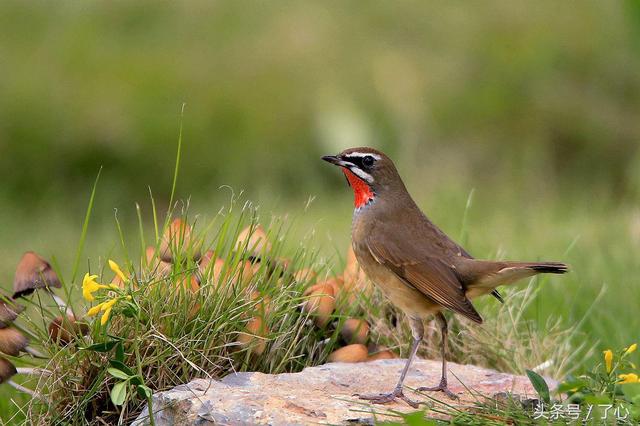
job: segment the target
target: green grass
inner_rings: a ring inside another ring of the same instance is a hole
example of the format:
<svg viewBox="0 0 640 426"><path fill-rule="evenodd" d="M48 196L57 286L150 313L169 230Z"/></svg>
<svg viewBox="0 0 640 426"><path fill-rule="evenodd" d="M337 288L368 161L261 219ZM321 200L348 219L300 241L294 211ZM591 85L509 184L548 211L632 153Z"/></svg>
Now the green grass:
<svg viewBox="0 0 640 426"><path fill-rule="evenodd" d="M476 242L491 245L483 238L502 238L508 242L511 235L517 234L517 241L529 240L542 251L552 254L544 258L564 260L572 264L573 272L567 276L536 279L506 290L506 303L503 307L493 300L479 300L478 305L487 322L481 328L456 319L452 323L451 360L469 362L518 373L549 360L554 361L543 373L559 379L569 372L579 372L593 362L583 356L605 346L618 347L628 345L634 337L632 326L633 313L617 309L615 319L605 314L617 304L624 305L624 296L616 286L614 263L608 266L609 289L598 299L601 285L584 277L595 276L589 260L580 255L593 248L597 235L579 238L563 227L575 222L557 220L551 208L535 216L514 208L515 213L528 218L502 222L506 212L487 219L488 226L475 226L482 217L478 210L486 208L477 196L465 214L466 198L449 196L441 199L437 212L459 210L458 220L435 220L455 236L454 223L461 224L466 214L467 227L457 232L466 234L471 251L477 254ZM291 281L283 287L263 266L251 283L272 299L275 308L270 321L266 355L256 357L248 347L238 351L234 343L247 321L246 312L255 311L256 306L245 291L221 291L212 281L205 281L195 301L181 292L167 291L196 267L189 262L174 267L171 277L151 286L139 303L146 321L138 331L124 320L114 319L110 333L122 336L135 335L142 347L153 348L143 354L143 377L152 389L161 390L202 375L221 376L234 369L270 372L293 371L322 362L339 341L335 332L309 327L299 310L302 292L308 284ZM244 255L233 250L233 244L240 229L259 220L267 224L274 247L269 257L289 256L294 259L293 270L312 263L327 273L341 271L348 233L348 201L345 193L344 208L338 207L332 212L313 204L299 215L285 220L262 212L266 209L235 204L231 211L227 208L209 218L197 215L192 218L197 224L195 233L227 261L229 270L237 269ZM104 373L105 355L78 352L70 346L57 353L58 348L46 345L53 361L48 367L58 372L54 382L66 390L82 384L68 399L67 410L57 410L69 420L81 415L77 410L93 398L104 401L113 382ZM140 224L116 226L102 235L107 242L86 266L82 261L79 276L84 270L97 271L108 282L112 275L105 266L105 258L114 258L148 286L157 280L140 259L140 247L157 244L152 209L147 209ZM336 322L350 315L362 315L372 323L372 341L389 346L401 354L406 355L409 333L400 313L375 299L372 305L365 300L350 313L336 312ZM521 248L519 244L513 249L488 253L486 257L505 257L539 259L529 245ZM122 412L107 404L98 406L105 416L133 416L145 401L133 399ZM437 358L438 334L433 329L421 354ZM78 312L82 312L79 285L67 283L71 299ZM540 238L535 231L537 226L556 227L562 231L550 238ZM189 318L189 302L202 305L196 318ZM42 333L42 324L31 309L30 324ZM106 339L99 327L94 327L91 342ZM615 231L622 233L624 226L610 226L608 238L615 239ZM90 223L86 237L89 251L93 238L91 229L95 216ZM101 385L91 393L85 388L96 378ZM16 411L9 401L3 401L3 413ZM90 374L77 365L95 365ZM531 219L530 226L519 228L519 222ZM319 345L327 337L331 338L327 345ZM65 255L71 265L75 256ZM576 299L575 293L591 296ZM126 358L128 364L135 364L132 358ZM26 399L18 397L20 407ZM596 233L593 227L582 230ZM629 288L626 297L636 290ZM63 272L65 263L58 261ZM54 389L49 382L44 388Z"/></svg>
<svg viewBox="0 0 640 426"><path fill-rule="evenodd" d="M54 421L78 422L98 416L107 421L133 419L144 405L144 389L163 390L197 377L221 377L230 372L250 370L271 373L294 371L323 362L340 343L338 333L342 321L351 315L366 318L372 325L371 342L387 346L405 356L410 334L401 314L374 293L371 300L360 293L358 304L336 310L326 330L314 326L302 309L304 290L312 283L293 279L293 272L311 265L324 277L342 272L348 240L351 209L347 188L341 200L321 195L315 201L291 205L272 198L259 207L232 193L227 202L213 207L194 200L177 203L166 217L160 217L153 196L148 203L117 211L112 219L105 213L106 200L93 188L84 220L79 212L77 222L52 210L49 217L24 218L23 224L8 229L21 244L25 235L38 235L41 247L27 246L49 256L64 282L63 293L80 318L87 307L80 297L80 278L84 272L98 273L100 281L109 282L113 275L106 267L106 259L116 259L134 280L118 294L133 298L116 307L108 332L90 319L91 334L62 349L47 339L46 325L57 312L38 292L22 321L33 333L32 343L51 357L45 365L53 374L43 381L25 383L57 401L53 407L9 393L16 402L6 399L0 406L3 417L12 421L35 416ZM429 216L451 235L456 236L476 257L568 261L573 273L560 277L541 277L504 290L505 306L487 298L476 302L486 321L482 328L455 317L452 322L450 359L522 374L527 369L546 364L539 372L558 379L587 369L592 355L602 348L627 346L634 338L634 311L619 309L640 295L631 280L639 265L632 249L639 244L635 209L602 196L598 204L576 193L564 198L504 192L493 195L482 189L473 192L452 187L419 192L416 197ZM150 245L158 249L173 215L195 224L193 238L202 251L210 250L225 261L223 271L229 271L230 279L214 277L209 270L203 272L197 293L186 290L182 282L194 275L199 266L190 256L195 247L190 244L173 264L169 275L162 275L143 258L144 249ZM260 255L265 259L291 258L291 265L274 273L263 261L247 283L241 284L245 261L252 248L234 246L241 228L264 224L273 247ZM106 369L110 362L125 370L128 385L126 397L110 395L117 381ZM420 355L438 358L439 335L430 327ZM105 352L78 349L115 340L122 342ZM246 328L255 315L262 315L266 328L257 333ZM77 241L76 248L60 250L60 241ZM9 277L14 264L6 260L0 266ZM17 258L15 246L2 247ZM248 344L238 344L240 336L249 337ZM268 315L262 304L269 300ZM180 163L176 161L174 180ZM175 180L170 199L174 198Z"/></svg>
<svg viewBox="0 0 640 426"><path fill-rule="evenodd" d="M292 260L287 269L278 266L274 272L268 262L262 262L247 283L241 276L246 273L244 262L252 247L235 248L238 232L248 226L254 226L258 218L253 208L235 204L195 230L204 244L202 250L213 250L216 257L226 259L221 277L215 277L210 268L201 271L202 275L197 293L184 288L182 281L195 275L198 268L185 251L183 261L174 260L173 267L167 276L162 275L138 253L140 245L128 246L123 237L121 247L107 256L115 259L137 278L121 293L130 295L136 313L132 319L125 305L115 309L108 332L87 317L92 325L90 337L77 336L77 341L63 348L48 340L44 326L56 314L51 306L35 306L23 320L38 338L31 340L51 357L44 366L53 373L36 388L56 402L49 408L37 403L29 407L31 415L44 416L48 421L83 422L86 416L111 422L119 419L132 420L146 401L132 397L120 408L110 403L109 392L114 382L106 373L105 367L115 356L112 350L106 353L77 349L113 340L113 335L121 339L123 353L118 359L143 379L145 385L155 390L167 389L196 377L221 377L232 371L260 371L271 373L300 370L305 366L322 362L337 344L337 331L315 328L300 308L303 302L302 293L310 283L292 278L292 272L309 266L320 272L324 269L317 261L313 252L306 252L304 243L290 245L290 249L284 250L288 226L274 218L268 222L268 235L273 246L262 258L276 258L286 254ZM88 267L91 273L98 273L101 282L109 282L113 275L105 266L105 258L100 258ZM246 331L247 322L257 315L264 320L266 331ZM80 318L84 309L78 299L79 288L75 287L69 290L75 296L76 316ZM259 333L246 344L238 343L239 335ZM154 237L152 241L141 241L142 246L157 244ZM266 342L264 352L255 349ZM39 320L41 311L45 320ZM32 301L39 304L39 297Z"/></svg>

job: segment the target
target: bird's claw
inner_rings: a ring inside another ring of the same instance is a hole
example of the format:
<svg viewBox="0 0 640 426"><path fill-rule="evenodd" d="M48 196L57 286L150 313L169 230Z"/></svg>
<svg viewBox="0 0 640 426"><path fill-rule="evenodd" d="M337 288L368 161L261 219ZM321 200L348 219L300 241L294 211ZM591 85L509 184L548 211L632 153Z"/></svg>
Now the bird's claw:
<svg viewBox="0 0 640 426"><path fill-rule="evenodd" d="M446 395L451 399L455 400L459 399L458 395L457 395L448 388L447 383L446 381L440 381L442 382L438 385L433 387L420 387L415 390L418 392L442 392Z"/></svg>
<svg viewBox="0 0 640 426"><path fill-rule="evenodd" d="M418 408L419 403L410 399L404 395L402 389L395 389L392 393L378 394L355 394L360 399L367 400L374 404L384 404L393 402L397 399L401 399L409 405L414 408Z"/></svg>

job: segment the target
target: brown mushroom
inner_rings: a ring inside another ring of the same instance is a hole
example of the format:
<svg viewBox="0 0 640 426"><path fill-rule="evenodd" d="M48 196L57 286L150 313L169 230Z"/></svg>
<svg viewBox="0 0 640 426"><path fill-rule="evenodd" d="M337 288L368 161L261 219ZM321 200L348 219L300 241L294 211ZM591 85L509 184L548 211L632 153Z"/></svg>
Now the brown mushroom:
<svg viewBox="0 0 640 426"><path fill-rule="evenodd" d="M369 331L369 327L368 323L364 320L360 319L350 318L345 321L340 331L342 338L348 343L356 343L365 344L367 340Z"/></svg>
<svg viewBox="0 0 640 426"><path fill-rule="evenodd" d="M367 361L372 361L384 359L395 359L399 357L395 354L395 353L388 349L382 349L382 348L377 352L369 355L367 359Z"/></svg>
<svg viewBox="0 0 640 426"><path fill-rule="evenodd" d="M250 318L246 325L245 332L239 334L237 341L242 346L250 346L250 351L257 355L261 355L266 350L266 341L265 339L268 329L262 317L260 316L256 316L251 318Z"/></svg>
<svg viewBox="0 0 640 426"><path fill-rule="evenodd" d="M199 266L200 272L203 277L210 277L214 286L226 283L235 284L239 284L243 287L245 287L250 283L259 267L246 260L240 261L235 269L228 268L224 272L227 262L223 259L217 258L204 261Z"/></svg>
<svg viewBox="0 0 640 426"><path fill-rule="evenodd" d="M273 264L274 269L278 267L283 271L288 270L292 264L293 263L291 259L286 257L280 257L276 258L275 262Z"/></svg>
<svg viewBox="0 0 640 426"><path fill-rule="evenodd" d="M176 218L169 226L164 233L161 241L160 250L160 259L166 262L174 262L179 257L183 257L189 253L195 261L199 260L201 255L200 250L200 244L196 242L192 235L192 229L190 225L180 218Z"/></svg>
<svg viewBox="0 0 640 426"><path fill-rule="evenodd" d="M152 246L148 246L145 251L146 263L149 271L155 276L163 277L167 277L171 275L172 268L170 263L164 261L157 256L155 248Z"/></svg>
<svg viewBox="0 0 640 426"><path fill-rule="evenodd" d="M294 280L298 282L309 281L313 280L316 276L317 275L315 271L314 271L310 268L306 268L296 271L293 275Z"/></svg>
<svg viewBox="0 0 640 426"><path fill-rule="evenodd" d="M75 316L70 313L66 315L66 319L61 316L56 317L48 326L48 330L51 340L62 346L67 345L74 340L74 336L81 335L87 335L89 332L89 326L85 323L77 322Z"/></svg>
<svg viewBox="0 0 640 426"><path fill-rule="evenodd" d="M0 353L12 356L18 356L20 352L26 349L28 344L28 339L21 333L19 331L12 328L4 328L0 330Z"/></svg>
<svg viewBox="0 0 640 426"><path fill-rule="evenodd" d="M351 302L354 297L350 296L357 292L363 292L367 297L371 296L372 288L368 283L366 275L364 271L360 266L355 256L352 246L350 245L348 250L345 270L344 270L342 275L346 292L350 294L349 298Z"/></svg>
<svg viewBox="0 0 640 426"><path fill-rule="evenodd" d="M249 226L242 230L239 234L236 241L235 250L240 251L246 250L249 256L257 260L260 260L261 256L270 251L272 247L270 242L268 241L266 233L260 224L253 227Z"/></svg>
<svg viewBox="0 0 640 426"><path fill-rule="evenodd" d="M0 328L4 328L9 326L17 317L24 309L24 307L14 302L9 301L8 299L4 299L0 295Z"/></svg>
<svg viewBox="0 0 640 426"><path fill-rule="evenodd" d="M176 283L176 294L180 294L182 290L181 291L181 286L185 292L196 293L200 288L199 281L195 274L187 274L179 279Z"/></svg>
<svg viewBox="0 0 640 426"><path fill-rule="evenodd" d="M328 323L335 308L335 291L333 286L329 283L319 283L307 289L308 290L303 294L309 298L303 303L303 312L309 313L313 315L315 324L321 328L325 327Z"/></svg>
<svg viewBox="0 0 640 426"><path fill-rule="evenodd" d="M15 375L17 371L15 367L11 362L4 358L0 357L0 384L4 383L10 380L11 377Z"/></svg>
<svg viewBox="0 0 640 426"><path fill-rule="evenodd" d="M328 358L328 362L339 362L352 363L363 362L367 360L368 354L367 347L361 344L351 344L338 349L331 353Z"/></svg>
<svg viewBox="0 0 640 426"><path fill-rule="evenodd" d="M12 298L14 299L28 295L40 288L61 288L61 284L56 273L51 267L49 263L32 251L27 251L22 257L18 264L15 275L13 286L14 293Z"/></svg>
<svg viewBox="0 0 640 426"><path fill-rule="evenodd" d="M252 302L256 302L255 307L256 312L258 316L265 317L271 313L271 305L272 301L270 297L266 295L263 295L260 291L254 290L249 294L249 298Z"/></svg>

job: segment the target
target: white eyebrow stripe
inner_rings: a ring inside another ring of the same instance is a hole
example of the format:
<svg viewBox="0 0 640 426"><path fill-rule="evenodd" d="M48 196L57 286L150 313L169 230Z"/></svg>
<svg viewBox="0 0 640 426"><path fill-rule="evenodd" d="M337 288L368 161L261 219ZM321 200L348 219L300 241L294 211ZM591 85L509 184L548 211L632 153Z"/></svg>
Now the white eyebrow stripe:
<svg viewBox="0 0 640 426"><path fill-rule="evenodd" d="M349 156L357 157L361 157L370 156L377 160L380 160L381 158L382 157L376 154L370 153L354 152L350 152L352 153L346 154L346 157L351 157Z"/></svg>
<svg viewBox="0 0 640 426"><path fill-rule="evenodd" d="M355 174L369 183L373 183L374 179L371 175L354 166L355 167L350 167L349 170Z"/></svg>

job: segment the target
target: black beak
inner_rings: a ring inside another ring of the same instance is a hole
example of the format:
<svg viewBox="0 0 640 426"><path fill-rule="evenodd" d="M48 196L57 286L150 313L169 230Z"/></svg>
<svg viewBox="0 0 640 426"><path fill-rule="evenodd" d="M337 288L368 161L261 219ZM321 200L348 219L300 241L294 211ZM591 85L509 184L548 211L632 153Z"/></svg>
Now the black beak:
<svg viewBox="0 0 640 426"><path fill-rule="evenodd" d="M336 156L328 155L322 157L323 160L335 165L340 165L338 164L342 161Z"/></svg>
<svg viewBox="0 0 640 426"><path fill-rule="evenodd" d="M343 167L348 167L353 164L341 159L337 156L333 156L329 155L327 156L323 156L322 158L323 160L335 165ZM351 184L345 174L345 178L346 180L348 185L351 186Z"/></svg>

